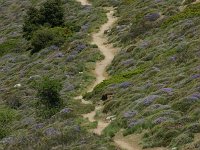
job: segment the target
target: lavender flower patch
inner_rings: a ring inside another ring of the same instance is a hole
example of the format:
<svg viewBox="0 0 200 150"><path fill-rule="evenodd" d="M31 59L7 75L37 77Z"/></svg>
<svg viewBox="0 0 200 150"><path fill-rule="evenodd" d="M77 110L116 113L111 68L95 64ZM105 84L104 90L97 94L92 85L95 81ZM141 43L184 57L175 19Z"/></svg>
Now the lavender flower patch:
<svg viewBox="0 0 200 150"><path fill-rule="evenodd" d="M136 116L138 112L134 110L133 111L129 111L124 113L123 116L125 118L130 118Z"/></svg>
<svg viewBox="0 0 200 150"><path fill-rule="evenodd" d="M155 104L148 107L150 108L148 109L153 110L165 109L169 109L171 107L169 105Z"/></svg>
<svg viewBox="0 0 200 150"><path fill-rule="evenodd" d="M134 127L138 125L142 125L144 123L144 119L140 119L138 120L134 120L130 121L129 125L128 123L128 128L130 128Z"/></svg>
<svg viewBox="0 0 200 150"><path fill-rule="evenodd" d="M48 128L44 131L44 134L48 137L53 137L57 136L61 134L60 131L59 131L56 129L52 127Z"/></svg>
<svg viewBox="0 0 200 150"><path fill-rule="evenodd" d="M81 27L81 31L83 32L87 32L88 31L90 27L89 23L87 23L82 26Z"/></svg>
<svg viewBox="0 0 200 150"><path fill-rule="evenodd" d="M160 124L164 122L169 120L169 118L165 117L159 117L153 121L153 124Z"/></svg>
<svg viewBox="0 0 200 150"><path fill-rule="evenodd" d="M160 88L164 88L165 84L161 83L157 84L156 83L157 88L162 89Z"/></svg>
<svg viewBox="0 0 200 150"><path fill-rule="evenodd" d="M79 43L79 45L78 43L74 49L73 48L72 54L77 54L84 50L84 48L85 50L87 46L84 44Z"/></svg>
<svg viewBox="0 0 200 150"><path fill-rule="evenodd" d="M60 57L64 57L64 54L60 52L56 54L55 57L62 58Z"/></svg>
<svg viewBox="0 0 200 150"><path fill-rule="evenodd" d="M86 49L87 46L85 44L77 43L79 44L74 44L76 45L73 49L72 51L67 58L66 61L69 62L73 61L77 55L81 52Z"/></svg>
<svg viewBox="0 0 200 150"><path fill-rule="evenodd" d="M121 62L122 65L127 66L133 65L134 61L133 59L129 59Z"/></svg>
<svg viewBox="0 0 200 150"><path fill-rule="evenodd" d="M192 79L196 79L200 78L200 74L195 74L191 76Z"/></svg>
<svg viewBox="0 0 200 150"><path fill-rule="evenodd" d="M163 1L164 0L155 0L155 3L159 3Z"/></svg>
<svg viewBox="0 0 200 150"><path fill-rule="evenodd" d="M160 14L158 13L152 13L145 15L145 17L144 18L148 21L156 21L160 16Z"/></svg>
<svg viewBox="0 0 200 150"><path fill-rule="evenodd" d="M200 93L198 92L194 93L191 95L197 98L200 99Z"/></svg>
<svg viewBox="0 0 200 150"><path fill-rule="evenodd" d="M36 124L32 126L32 130L37 130L41 129L46 125L43 123L40 123Z"/></svg>
<svg viewBox="0 0 200 150"><path fill-rule="evenodd" d="M171 88L163 88L160 90L170 95L172 95L174 90Z"/></svg>
<svg viewBox="0 0 200 150"><path fill-rule="evenodd" d="M160 98L161 97L157 95L152 95L148 96L144 98L142 103L144 104L142 105L148 106L153 103L156 99Z"/></svg>
<svg viewBox="0 0 200 150"><path fill-rule="evenodd" d="M128 82L124 82L119 84L119 88L126 88L132 85L132 83Z"/></svg>
<svg viewBox="0 0 200 150"><path fill-rule="evenodd" d="M194 93L186 98L189 102L195 102L200 100L200 93L198 92L196 93Z"/></svg>
<svg viewBox="0 0 200 150"><path fill-rule="evenodd" d="M69 62L73 61L76 56L71 54L67 57L66 61Z"/></svg>
<svg viewBox="0 0 200 150"><path fill-rule="evenodd" d="M169 59L169 61L175 62L177 59L177 57L175 56L171 56Z"/></svg>
<svg viewBox="0 0 200 150"><path fill-rule="evenodd" d="M153 102L159 98L161 97L157 95L150 95L144 98L141 98L135 101L135 109L142 109L142 107L146 107L151 105Z"/></svg>
<svg viewBox="0 0 200 150"><path fill-rule="evenodd" d="M142 41L144 42L140 43L139 48L144 49L149 47L150 43L149 41Z"/></svg>

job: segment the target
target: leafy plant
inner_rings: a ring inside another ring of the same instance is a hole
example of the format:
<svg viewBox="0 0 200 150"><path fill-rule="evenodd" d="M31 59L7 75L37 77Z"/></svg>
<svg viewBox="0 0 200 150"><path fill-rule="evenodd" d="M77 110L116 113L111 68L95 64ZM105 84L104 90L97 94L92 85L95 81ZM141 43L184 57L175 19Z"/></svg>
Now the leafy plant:
<svg viewBox="0 0 200 150"><path fill-rule="evenodd" d="M48 46L53 45L59 46L63 44L64 43L66 38L68 35L69 34L70 36L70 31L66 28L56 27L54 28L42 28L34 33L33 36L31 40L31 44L33 47L32 54L39 51L44 48Z"/></svg>
<svg viewBox="0 0 200 150"><path fill-rule="evenodd" d="M35 87L38 93L37 92L37 96L39 99L37 104L37 108L39 108L39 114L46 118L47 117L49 117L56 113L63 105L63 102L60 96L60 93L59 93L62 88L62 87L61 83L57 80L53 79L48 78L50 77L45 77L38 83L37 83Z"/></svg>
<svg viewBox="0 0 200 150"><path fill-rule="evenodd" d="M14 109L4 108L0 108L0 139L1 139L10 133L10 129L11 130L9 126L11 123L11 122L15 120L16 116L16 111L12 110Z"/></svg>

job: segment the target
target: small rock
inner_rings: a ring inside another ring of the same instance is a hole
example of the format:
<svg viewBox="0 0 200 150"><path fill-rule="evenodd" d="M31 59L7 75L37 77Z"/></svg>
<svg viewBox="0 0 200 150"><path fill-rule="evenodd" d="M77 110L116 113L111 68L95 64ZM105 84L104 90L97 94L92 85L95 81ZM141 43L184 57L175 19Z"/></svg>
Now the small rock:
<svg viewBox="0 0 200 150"><path fill-rule="evenodd" d="M16 88L18 88L22 86L21 84L17 84L13 86Z"/></svg>
<svg viewBox="0 0 200 150"><path fill-rule="evenodd" d="M106 120L108 120L112 121L116 119L116 115L114 115L106 117Z"/></svg>

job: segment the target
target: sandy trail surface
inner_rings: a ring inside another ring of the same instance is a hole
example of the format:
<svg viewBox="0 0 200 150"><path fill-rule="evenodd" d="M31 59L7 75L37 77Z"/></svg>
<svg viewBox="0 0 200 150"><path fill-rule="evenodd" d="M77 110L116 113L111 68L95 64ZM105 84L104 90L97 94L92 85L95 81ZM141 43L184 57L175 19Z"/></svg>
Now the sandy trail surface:
<svg viewBox="0 0 200 150"><path fill-rule="evenodd" d="M104 24L103 24L98 32L92 34L92 39L91 44L96 44L101 52L104 56L104 60L97 62L95 67L94 74L96 78L95 82L89 87L87 92L92 92L95 87L96 86L104 80L108 78L108 74L106 73L106 69L111 63L114 57L119 50L118 48L114 48L112 44L106 44L108 43L108 39L104 34L104 32L110 29L117 20L117 19L114 15L114 9L112 8L107 8L108 12L106 15L107 15L108 21ZM132 135L124 137L121 131L113 138L115 145L121 149L130 150L142 150L141 144L140 146L139 143L141 139L141 135ZM95 110L87 114L83 114L82 116L87 119L91 122L97 121L98 123L97 128L93 129L92 132L98 135L101 135L102 131L111 123L105 119L96 119L95 116L97 112L102 110L103 109L103 105L99 105L95 107ZM88 101L84 101L83 96L79 96L74 99L79 99L84 104L90 104L93 102ZM92 5L86 0L76 0L79 2L83 5ZM152 149L145 149L148 150L167 150L163 148L154 148Z"/></svg>
<svg viewBox="0 0 200 150"><path fill-rule="evenodd" d="M106 72L106 68L110 65L118 49L113 47L112 44L105 44L109 42L108 41L107 37L104 34L105 31L110 29L117 19L117 18L113 16L114 12L114 9L112 8L107 8L108 12L106 15L107 15L108 21L100 27L99 31L97 33L93 33L92 35L92 39L91 44L96 44L101 52L104 56L105 58L101 61L97 62L95 67L94 74L96 78L95 82L90 86L87 92L92 92L96 85L97 85L103 81L104 80L108 78L108 76ZM97 128L93 130L93 132L99 135L101 134L104 129L108 126L110 122L103 119L102 120L100 119L96 120L95 118L96 112L101 110L104 107L101 105L95 107L95 110L87 114L83 114L84 119L85 118L89 118L87 119L92 122L97 121L98 121L98 123ZM87 101L84 100L82 96L79 96L74 99L79 99L85 104L91 104L91 102ZM82 5L92 5L86 0L76 0L80 2L81 2Z"/></svg>

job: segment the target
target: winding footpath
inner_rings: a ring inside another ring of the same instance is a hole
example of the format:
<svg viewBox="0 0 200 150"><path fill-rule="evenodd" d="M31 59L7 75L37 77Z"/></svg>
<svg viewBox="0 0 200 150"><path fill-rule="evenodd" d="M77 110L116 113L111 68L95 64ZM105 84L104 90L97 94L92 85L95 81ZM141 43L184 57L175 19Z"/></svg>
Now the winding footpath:
<svg viewBox="0 0 200 150"><path fill-rule="evenodd" d="M108 11L106 15L107 15L108 21L104 24L103 24L98 32L92 34L92 39L91 44L96 44L101 52L105 57L102 61L96 63L96 68L95 66L94 74L96 78L95 82L90 86L87 92L92 92L95 87L96 86L104 80L108 78L108 73L107 75L106 69L111 63L114 57L119 50L118 48L114 48L112 44L105 44L108 43L108 38L103 34L106 30L110 29L117 20L117 19L114 15L114 8L110 7L111 8L106 8ZM124 137L120 131L113 139L114 142L117 147L121 149L130 150L142 150L142 148L139 144L141 137L141 135L131 135ZM83 114L82 116L87 119L91 122L97 121L98 123L97 127L90 132L92 132L98 135L101 135L102 131L111 123L105 120L107 119L95 119L95 116L97 112L102 110L104 105L100 105L95 107L95 110L87 114ZM92 102L84 100L82 95L74 98L80 100L81 100L82 103L87 104L91 104ZM92 5L86 0L76 0L79 2L83 5ZM152 149L145 149L148 150L166 150L162 148L154 148Z"/></svg>
<svg viewBox="0 0 200 150"><path fill-rule="evenodd" d="M95 67L94 74L96 78L95 82L91 85L87 91L88 92L92 92L95 87L96 86L104 80L108 78L108 74L106 73L106 69L111 63L114 57L118 50L117 48L112 48L114 47L110 44L106 44L108 41L107 37L104 34L104 32L110 28L114 24L117 19L117 18L113 16L114 12L114 9L112 8L107 8L108 10L107 16L108 20L105 24L102 25L97 33L93 33L92 35L92 39L91 44L96 44L101 52L104 56L105 57L104 60L97 62ZM101 135L102 131L111 123L104 120L96 120L95 118L96 112L101 110L104 107L101 105L95 107L95 110L87 114L83 114L83 117L88 119L90 122L98 121L98 123L97 128L92 131L92 132L96 134ZM79 99L85 104L90 104L91 102L86 101L81 97L83 96L79 96L74 99ZM86 0L78 0L76 1L81 2L82 5L92 5Z"/></svg>

